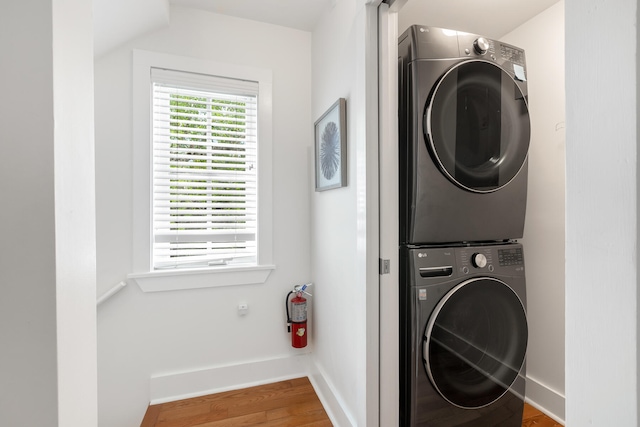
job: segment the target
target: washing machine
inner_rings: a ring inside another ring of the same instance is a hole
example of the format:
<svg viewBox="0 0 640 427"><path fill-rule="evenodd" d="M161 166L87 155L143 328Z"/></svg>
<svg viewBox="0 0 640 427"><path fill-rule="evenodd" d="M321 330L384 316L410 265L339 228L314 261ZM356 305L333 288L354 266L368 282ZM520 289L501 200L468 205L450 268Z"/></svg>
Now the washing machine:
<svg viewBox="0 0 640 427"><path fill-rule="evenodd" d="M443 247L401 247L401 280L408 285L401 288L400 355L400 427L460 427L521 427L525 392L525 363L528 335L526 311L525 266L522 244L513 242L490 245Z"/></svg>
<svg viewBox="0 0 640 427"><path fill-rule="evenodd" d="M514 46L477 35L428 26L412 26L399 37L399 106L400 244L438 244L454 242L498 241L521 238L523 234L527 193L528 153L530 138L530 120L527 102L527 73L524 50Z"/></svg>

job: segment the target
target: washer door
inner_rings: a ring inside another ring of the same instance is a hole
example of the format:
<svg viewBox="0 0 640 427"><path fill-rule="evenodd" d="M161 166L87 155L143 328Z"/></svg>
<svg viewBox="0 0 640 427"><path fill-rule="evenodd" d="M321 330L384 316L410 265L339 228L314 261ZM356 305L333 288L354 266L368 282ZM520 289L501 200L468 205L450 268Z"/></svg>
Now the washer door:
<svg viewBox="0 0 640 427"><path fill-rule="evenodd" d="M483 193L495 191L511 182L521 169L527 157L530 139L530 121L525 97L513 78L502 68L491 62L475 60L460 63L448 70L438 82L427 103L424 119L425 138L432 154L443 173L455 184L469 191Z"/></svg>
<svg viewBox="0 0 640 427"><path fill-rule="evenodd" d="M450 403L463 408L477 408L489 405L504 395L516 379L524 363L528 336L527 320L522 302L511 288L503 282L492 278L476 278L461 283L446 294L436 307L426 327L423 345L423 360L426 371L434 387Z"/></svg>

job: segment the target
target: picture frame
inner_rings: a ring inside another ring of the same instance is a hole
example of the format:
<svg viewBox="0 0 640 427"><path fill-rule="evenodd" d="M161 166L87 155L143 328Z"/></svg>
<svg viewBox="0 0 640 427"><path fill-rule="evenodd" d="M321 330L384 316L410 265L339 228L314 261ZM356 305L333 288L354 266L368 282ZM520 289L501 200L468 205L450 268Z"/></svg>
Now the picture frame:
<svg viewBox="0 0 640 427"><path fill-rule="evenodd" d="M346 99L340 98L314 123L315 139L315 190L318 192L336 188L345 187L347 184L347 156L346 133Z"/></svg>

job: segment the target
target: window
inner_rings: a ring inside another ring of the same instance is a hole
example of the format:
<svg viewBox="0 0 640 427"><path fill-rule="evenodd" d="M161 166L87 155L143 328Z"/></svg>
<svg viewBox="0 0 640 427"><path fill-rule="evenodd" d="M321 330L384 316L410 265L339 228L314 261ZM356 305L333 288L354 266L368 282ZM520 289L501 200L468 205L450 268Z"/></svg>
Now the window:
<svg viewBox="0 0 640 427"><path fill-rule="evenodd" d="M273 267L271 263L271 79L268 71L217 63L198 59L134 51L134 273L130 276L148 291L264 282Z"/></svg>
<svg viewBox="0 0 640 427"><path fill-rule="evenodd" d="M159 269L244 264L255 264L257 259L256 237L257 231L257 107L258 83L153 68L151 72L153 91L152 113L153 117L153 269Z"/></svg>

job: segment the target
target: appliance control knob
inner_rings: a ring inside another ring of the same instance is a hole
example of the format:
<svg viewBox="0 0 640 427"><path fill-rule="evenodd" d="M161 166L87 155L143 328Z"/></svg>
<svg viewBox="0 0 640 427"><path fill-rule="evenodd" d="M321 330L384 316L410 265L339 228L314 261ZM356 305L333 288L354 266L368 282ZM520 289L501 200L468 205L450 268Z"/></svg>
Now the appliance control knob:
<svg viewBox="0 0 640 427"><path fill-rule="evenodd" d="M475 51L479 54L485 54L488 50L490 46L488 41L485 37L480 37L474 41L474 47Z"/></svg>
<svg viewBox="0 0 640 427"><path fill-rule="evenodd" d="M476 253L472 255L472 262L475 268L484 268L487 264L487 259L485 255L480 253Z"/></svg>

